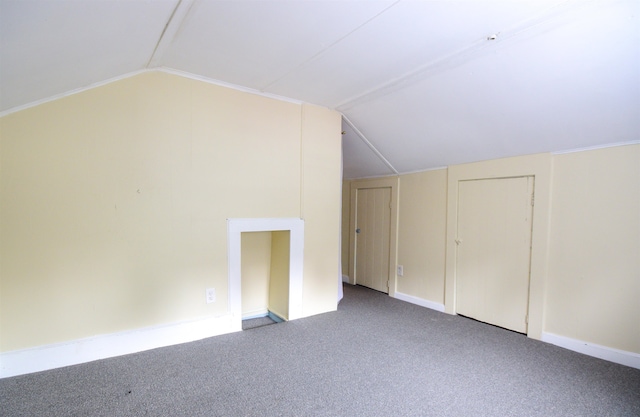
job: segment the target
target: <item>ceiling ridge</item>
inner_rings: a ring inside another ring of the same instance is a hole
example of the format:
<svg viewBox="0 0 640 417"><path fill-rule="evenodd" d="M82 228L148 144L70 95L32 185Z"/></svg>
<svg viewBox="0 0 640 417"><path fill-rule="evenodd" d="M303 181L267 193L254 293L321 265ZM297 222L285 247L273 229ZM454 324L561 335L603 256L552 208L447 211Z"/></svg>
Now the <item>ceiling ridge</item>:
<svg viewBox="0 0 640 417"><path fill-rule="evenodd" d="M165 52L182 26L187 16L191 10L196 0L178 0L176 6L169 17L150 57L145 67L148 68L153 68L159 66L161 60Z"/></svg>
<svg viewBox="0 0 640 417"><path fill-rule="evenodd" d="M445 70L449 70L477 58L494 46L506 42L511 42L521 38L535 29L543 30L554 24L561 24L569 17L569 13L575 10L582 9L590 5L603 3L597 0L583 1L564 0L530 18L523 20L503 31L495 33L488 33L471 44L456 51L422 65L415 69L338 103L334 108L343 112L353 107L389 94L400 89L430 77Z"/></svg>

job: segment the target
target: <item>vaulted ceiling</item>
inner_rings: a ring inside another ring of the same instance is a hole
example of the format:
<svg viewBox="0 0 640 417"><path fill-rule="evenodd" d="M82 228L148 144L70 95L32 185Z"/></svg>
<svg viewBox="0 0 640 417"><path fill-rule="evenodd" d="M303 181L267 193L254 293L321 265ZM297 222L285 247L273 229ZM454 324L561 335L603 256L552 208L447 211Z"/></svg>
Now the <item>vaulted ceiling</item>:
<svg viewBox="0 0 640 417"><path fill-rule="evenodd" d="M476 0L421 1L289 0L0 0L0 115L129 74L156 68L336 109L343 114L345 178L356 178L418 171L467 162L525 154L602 146L640 141L640 2L636 0Z"/></svg>

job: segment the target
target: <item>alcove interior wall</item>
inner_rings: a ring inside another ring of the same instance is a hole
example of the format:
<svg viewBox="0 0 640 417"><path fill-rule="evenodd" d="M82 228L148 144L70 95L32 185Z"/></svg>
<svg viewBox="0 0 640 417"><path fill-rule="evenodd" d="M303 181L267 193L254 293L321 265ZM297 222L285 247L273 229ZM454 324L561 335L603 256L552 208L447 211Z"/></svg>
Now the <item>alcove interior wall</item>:
<svg viewBox="0 0 640 417"><path fill-rule="evenodd" d="M241 232L241 292L242 318L247 319L266 316L271 313L287 321L289 314L289 271L290 231Z"/></svg>

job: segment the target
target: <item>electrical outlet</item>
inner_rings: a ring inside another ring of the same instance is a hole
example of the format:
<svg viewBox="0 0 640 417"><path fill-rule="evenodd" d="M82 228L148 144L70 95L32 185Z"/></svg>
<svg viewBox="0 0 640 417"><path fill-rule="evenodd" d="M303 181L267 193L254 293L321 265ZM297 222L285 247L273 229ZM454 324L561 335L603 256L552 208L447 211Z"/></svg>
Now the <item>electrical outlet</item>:
<svg viewBox="0 0 640 417"><path fill-rule="evenodd" d="M403 276L403 265L397 265L397 275L399 276Z"/></svg>
<svg viewBox="0 0 640 417"><path fill-rule="evenodd" d="M212 303L216 301L215 288L207 288L206 291L206 303Z"/></svg>

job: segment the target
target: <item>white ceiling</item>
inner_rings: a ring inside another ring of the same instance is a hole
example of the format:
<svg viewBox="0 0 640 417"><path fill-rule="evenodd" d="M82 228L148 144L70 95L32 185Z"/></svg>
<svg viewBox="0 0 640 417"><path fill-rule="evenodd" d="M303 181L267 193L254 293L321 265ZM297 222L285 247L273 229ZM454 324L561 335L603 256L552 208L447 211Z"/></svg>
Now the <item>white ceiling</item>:
<svg viewBox="0 0 640 417"><path fill-rule="evenodd" d="M163 68L336 109L344 115L344 174L347 179L424 170L453 164L525 154L601 146L640 141L640 2L636 0L534 0L363 1L347 0L232 0L0 0L0 115L117 77L152 68Z"/></svg>

